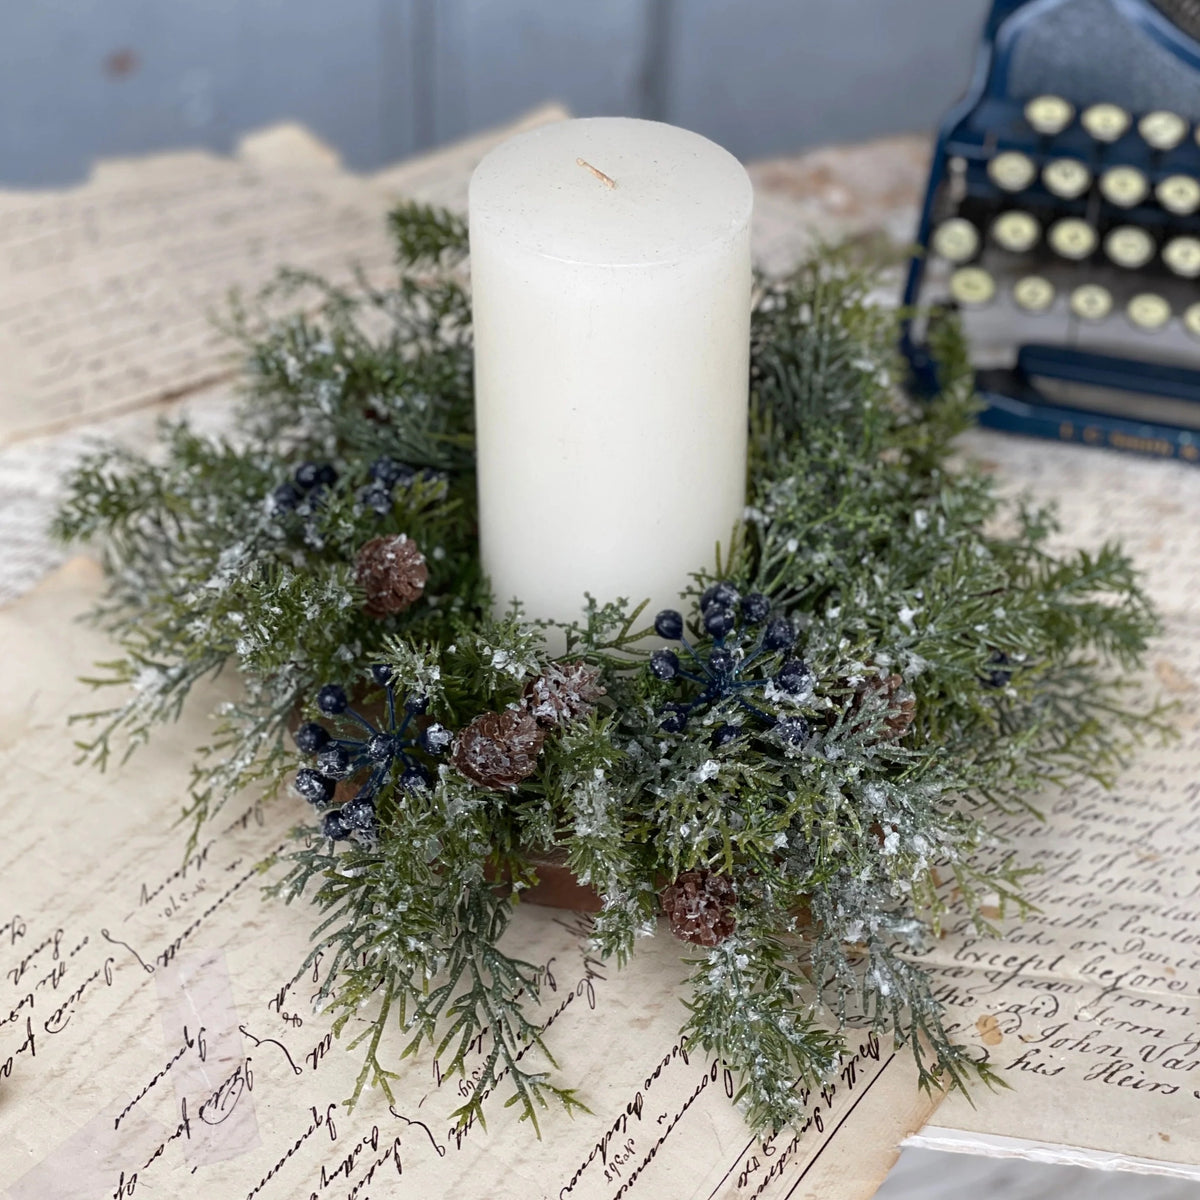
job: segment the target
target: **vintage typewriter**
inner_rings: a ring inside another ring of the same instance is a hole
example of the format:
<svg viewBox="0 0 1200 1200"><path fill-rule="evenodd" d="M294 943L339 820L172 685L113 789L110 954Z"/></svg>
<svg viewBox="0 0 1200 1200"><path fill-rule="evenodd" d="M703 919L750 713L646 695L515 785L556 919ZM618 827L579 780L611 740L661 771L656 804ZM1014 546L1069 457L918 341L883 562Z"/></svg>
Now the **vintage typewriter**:
<svg viewBox="0 0 1200 1200"><path fill-rule="evenodd" d="M939 134L904 300L912 313L902 340L917 390L933 390L937 372L929 350L932 323L957 310L967 334L988 426L1200 463L1200 0L993 0L968 96L946 117Z"/></svg>

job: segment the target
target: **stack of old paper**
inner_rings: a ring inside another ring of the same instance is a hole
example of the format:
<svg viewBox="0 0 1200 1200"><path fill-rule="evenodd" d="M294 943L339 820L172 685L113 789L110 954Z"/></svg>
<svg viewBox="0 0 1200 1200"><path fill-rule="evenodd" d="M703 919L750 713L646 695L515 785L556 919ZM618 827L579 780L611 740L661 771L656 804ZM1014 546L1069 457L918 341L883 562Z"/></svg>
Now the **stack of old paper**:
<svg viewBox="0 0 1200 1200"><path fill-rule="evenodd" d="M932 1104L917 1093L907 1054L862 1038L829 1090L809 1097L810 1128L763 1141L752 1137L729 1100L724 1067L679 1042L681 946L659 937L621 973L590 959L581 918L527 908L510 934L525 956L547 966L546 1040L592 1115L545 1114L540 1142L492 1097L488 1126L455 1135L448 1120L471 1082L442 1078L432 1057L405 1062L393 1106L374 1094L346 1112L357 1064L311 1007L312 975L301 971L312 914L262 900L256 863L284 840L295 813L288 801L227 811L185 863L183 830L168 825L180 805L191 751L207 732L204 697L167 735L106 777L74 765L67 716L93 702L75 677L107 652L103 637L74 621L99 592L97 568L77 559L0 615L0 770L4 779L0 890L0 1188L16 1199L126 1196L367 1197L869 1196L903 1139L926 1123ZM1198 615L1191 563L1200 560L1200 476L1189 468L976 434L967 445L1005 484L1063 502L1063 544L1093 545L1117 535L1133 547L1170 622L1148 682L1181 699L1179 744L1145 752L1111 796L1092 788L1040 798L1048 820L1015 822L1010 830L1026 859L1045 868L1032 887L1041 911L989 943L953 926L934 952L962 1037L993 1056L1012 1090L945 1101L919 1140L949 1148L1111 1162L1200 1176L1200 949L1200 819L1191 812L1200 783ZM371 274L389 269L381 216L399 193L461 206L470 167L493 139L482 139L368 178L351 176L302 130L280 129L248 141L231 161L193 153L103 167L87 185L66 193L0 195L0 595L26 591L55 558L43 531L58 472L93 433L146 445L154 415L180 405L213 428L225 422L236 361L207 320L233 285L256 288L282 263L339 274L355 259ZM910 230L925 153L919 142L900 142L757 167L759 258L777 269L795 260L812 237Z"/></svg>

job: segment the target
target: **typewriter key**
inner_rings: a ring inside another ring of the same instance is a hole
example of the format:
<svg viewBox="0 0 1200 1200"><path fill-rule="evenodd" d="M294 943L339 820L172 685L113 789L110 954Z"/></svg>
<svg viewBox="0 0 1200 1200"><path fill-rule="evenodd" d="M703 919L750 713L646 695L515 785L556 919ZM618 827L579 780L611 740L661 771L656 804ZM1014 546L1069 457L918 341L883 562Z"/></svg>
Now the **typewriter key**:
<svg viewBox="0 0 1200 1200"><path fill-rule="evenodd" d="M1035 246L1040 236L1040 228L1037 221L1027 212L1013 210L1001 214L994 222L991 230L993 238L1003 249L1013 253L1026 253Z"/></svg>
<svg viewBox="0 0 1200 1200"><path fill-rule="evenodd" d="M1095 249L1097 242L1097 233L1084 221L1077 218L1064 218L1052 225L1048 233L1048 241L1052 249L1063 257L1077 261L1087 258Z"/></svg>
<svg viewBox="0 0 1200 1200"><path fill-rule="evenodd" d="M1112 309L1113 301L1111 293L1105 288L1096 284L1086 284L1078 287L1071 293L1070 304L1072 312L1078 317L1089 320L1101 320L1108 316Z"/></svg>
<svg viewBox="0 0 1200 1200"><path fill-rule="evenodd" d="M1157 110L1145 114L1138 123L1138 131L1145 142L1152 148L1159 151L1168 151L1178 146L1187 135L1188 124L1181 116L1166 110Z"/></svg>
<svg viewBox="0 0 1200 1200"><path fill-rule="evenodd" d="M1200 276L1200 239L1189 236L1179 236L1168 241L1162 251L1163 261L1174 274L1186 278L1195 278Z"/></svg>
<svg viewBox="0 0 1200 1200"><path fill-rule="evenodd" d="M1005 151L988 162L988 175L997 186L1006 191L1017 192L1026 189L1036 177L1037 172L1034 162L1026 155L1016 151Z"/></svg>
<svg viewBox="0 0 1200 1200"><path fill-rule="evenodd" d="M964 267L954 272L950 282L950 292L953 298L961 304L975 306L986 304L995 296L996 286L993 276L985 269L974 267Z"/></svg>
<svg viewBox="0 0 1200 1200"><path fill-rule="evenodd" d="M1047 189L1054 195L1067 199L1074 199L1086 192L1091 183L1091 172L1082 162L1071 158L1058 158L1047 164L1043 169L1042 178Z"/></svg>
<svg viewBox="0 0 1200 1200"><path fill-rule="evenodd" d="M1100 189L1105 198L1115 205L1126 208L1135 206L1145 199L1149 191L1148 181L1144 173L1130 166L1114 166L1103 173L1100 179Z"/></svg>
<svg viewBox="0 0 1200 1200"><path fill-rule="evenodd" d="M1052 136L1060 133L1069 126L1074 117L1075 111L1074 106L1064 98L1053 94L1043 94L1032 99L1025 105L1024 112L1026 120L1035 131L1043 135Z"/></svg>
<svg viewBox="0 0 1200 1200"><path fill-rule="evenodd" d="M1055 295L1055 290L1052 284L1042 276L1030 275L1021 279L1014 285L1013 296L1016 303L1020 308L1032 313L1044 312L1052 305Z"/></svg>
<svg viewBox="0 0 1200 1200"><path fill-rule="evenodd" d="M1200 338L1200 303L1195 303L1185 310L1183 317L1183 324L1188 333L1195 337Z"/></svg>
<svg viewBox="0 0 1200 1200"><path fill-rule="evenodd" d="M1096 140L1106 143L1114 142L1124 135L1131 123L1130 114L1115 104L1107 103L1098 103L1087 108L1081 115L1081 122L1084 127Z"/></svg>
<svg viewBox="0 0 1200 1200"><path fill-rule="evenodd" d="M1145 331L1155 331L1164 327L1171 318L1171 308L1166 299L1156 293L1141 293L1132 297L1127 306L1126 313L1132 324Z"/></svg>
<svg viewBox="0 0 1200 1200"><path fill-rule="evenodd" d="M965 263L975 255L980 241L978 231L969 221L959 217L952 217L941 223L935 231L931 242L934 252L941 257L953 263Z"/></svg>
<svg viewBox="0 0 1200 1200"><path fill-rule="evenodd" d="M1117 265L1129 269L1137 269L1146 265L1154 256L1155 248L1153 240L1141 227L1124 225L1113 228L1105 238L1104 249L1109 259Z"/></svg>
<svg viewBox="0 0 1200 1200"><path fill-rule="evenodd" d="M1167 177L1160 182L1156 189L1156 197L1163 208L1176 215L1189 215L1200 208L1200 182L1189 176L1176 174Z"/></svg>

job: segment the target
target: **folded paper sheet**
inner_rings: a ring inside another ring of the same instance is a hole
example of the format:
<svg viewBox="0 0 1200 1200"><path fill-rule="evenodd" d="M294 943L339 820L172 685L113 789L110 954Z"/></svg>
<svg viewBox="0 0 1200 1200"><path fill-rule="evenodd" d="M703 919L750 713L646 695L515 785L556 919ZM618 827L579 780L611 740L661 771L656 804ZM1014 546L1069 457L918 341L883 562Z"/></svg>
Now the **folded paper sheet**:
<svg viewBox="0 0 1200 1200"><path fill-rule="evenodd" d="M527 905L508 935L523 957L543 968L545 1042L592 1112L571 1118L555 1110L543 1114L541 1142L503 1106L503 1091L484 1103L488 1125L455 1132L449 1116L472 1086L472 1079L443 1078L432 1054L400 1063L394 1104L370 1092L352 1113L340 1103L352 1090L359 1059L329 1035L329 1020L312 1010L313 968L304 969L313 910L264 900L258 863L285 840L302 807L293 797L224 811L185 863L183 829L170 826L185 784L190 753L208 725L199 711L109 776L73 765L65 714L89 703L75 674L105 650L104 638L74 620L98 590L99 572L91 562L77 559L0 617L0 647L9 664L0 700L1 820L7 832L0 861L0 1192L15 1200L100 1200L125 1196L330 1198L454 1196L460 1200L596 1200L620 1197L868 1197L883 1178L903 1137L921 1127L933 1103L918 1091L908 1053L864 1032L830 1084L808 1097L809 1129L764 1140L753 1138L730 1099L735 1083L723 1064L679 1040L682 945L662 931L620 972L588 956L586 917Z"/></svg>

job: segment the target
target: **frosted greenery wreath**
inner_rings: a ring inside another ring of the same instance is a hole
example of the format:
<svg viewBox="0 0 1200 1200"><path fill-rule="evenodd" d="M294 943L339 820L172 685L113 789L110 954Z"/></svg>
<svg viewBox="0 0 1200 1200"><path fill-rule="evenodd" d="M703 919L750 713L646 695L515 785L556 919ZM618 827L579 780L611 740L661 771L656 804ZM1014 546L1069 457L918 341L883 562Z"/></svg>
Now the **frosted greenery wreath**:
<svg viewBox="0 0 1200 1200"><path fill-rule="evenodd" d="M637 597L586 599L560 659L546 658L540 630L515 611L495 619L477 555L472 427L472 350L464 223L447 213L409 205L391 217L402 269L394 287L338 289L292 274L274 288L311 314L273 320L240 310L233 323L248 347L248 392L236 434L221 442L172 425L156 462L105 449L74 470L56 525L61 538L100 541L110 586L98 616L122 648L101 681L125 690L117 706L94 713L85 752L104 765L116 738L135 746L177 713L193 683L232 664L244 684L195 767L188 813L197 831L234 792L263 785L305 821L278 894L314 904L315 944L339 1032L352 1015L371 1014L359 1084L391 1089L388 1063L428 1047L452 1075L485 1029L490 1050L460 1120L482 1120L482 1099L502 1081L528 1118L553 1097L571 1109L580 1099L528 1063L540 973L497 947L514 907L552 848L601 899L594 926L595 951L618 962L662 922L689 945L687 1037L739 1073L739 1099L755 1126L781 1126L799 1115L798 1078L813 1084L832 1068L848 1022L866 1023L910 1044L925 1087L991 1079L988 1066L949 1039L920 956L951 893L984 931L983 903L1019 903L1020 868L988 833L988 817L1022 808L1045 785L1105 775L1157 715L1131 713L1120 694L1157 624L1129 561L1115 546L1055 559L1046 550L1051 514L1000 500L980 473L946 466L953 438L972 421L971 376L953 323L939 330L943 394L919 409L897 391L896 315L868 302L871 279L842 254L824 254L784 281L758 285L753 316L749 485L743 528L713 577L698 575L676 610L643 614Z"/></svg>

